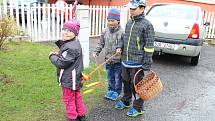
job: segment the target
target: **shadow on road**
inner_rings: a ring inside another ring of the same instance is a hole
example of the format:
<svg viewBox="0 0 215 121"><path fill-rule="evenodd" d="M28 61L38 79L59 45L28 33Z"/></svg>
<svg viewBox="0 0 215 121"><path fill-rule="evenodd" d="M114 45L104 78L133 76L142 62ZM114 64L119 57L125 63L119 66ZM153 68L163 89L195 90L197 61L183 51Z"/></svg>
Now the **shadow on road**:
<svg viewBox="0 0 215 121"><path fill-rule="evenodd" d="M191 65L190 63L191 59L190 57L186 57L177 55L167 54L157 55L159 54L154 54L153 57L153 63L168 64L168 66L175 65L187 66L191 66Z"/></svg>

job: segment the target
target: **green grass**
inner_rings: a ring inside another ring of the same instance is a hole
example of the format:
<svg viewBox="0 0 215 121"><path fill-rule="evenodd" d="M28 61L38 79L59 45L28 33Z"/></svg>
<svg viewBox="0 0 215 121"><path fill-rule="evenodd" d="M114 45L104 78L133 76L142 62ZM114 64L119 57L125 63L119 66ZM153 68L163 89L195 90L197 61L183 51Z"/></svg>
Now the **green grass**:
<svg viewBox="0 0 215 121"><path fill-rule="evenodd" d="M48 58L49 52L54 49L53 47L37 43L21 42L11 42L6 45L7 46L5 50L0 50L0 117L0 121L35 121L44 120L57 121L61 121L65 120L64 113L64 107L61 102L61 88L57 84L55 73L55 68L50 62ZM98 80L97 74L95 74L91 81L85 83L90 83L95 81L101 81L101 86L91 87L95 90L89 93L83 94L83 98L86 105L89 113L94 106L102 105L103 96L106 90L105 72L102 68L101 73L102 79ZM88 74L95 65L93 65L84 71ZM89 88L83 87L82 90L83 92Z"/></svg>

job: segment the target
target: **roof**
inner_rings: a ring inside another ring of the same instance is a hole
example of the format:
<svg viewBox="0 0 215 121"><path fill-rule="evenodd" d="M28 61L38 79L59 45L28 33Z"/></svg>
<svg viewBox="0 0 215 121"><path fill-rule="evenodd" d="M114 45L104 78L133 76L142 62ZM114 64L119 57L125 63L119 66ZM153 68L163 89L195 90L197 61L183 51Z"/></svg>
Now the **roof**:
<svg viewBox="0 0 215 121"><path fill-rule="evenodd" d="M184 1L189 1L202 3L211 4L215 4L215 0L186 0Z"/></svg>
<svg viewBox="0 0 215 121"><path fill-rule="evenodd" d="M168 5L181 6L185 6L183 7L187 6L186 7L198 8L199 9L200 8L201 10L201 7L194 5L183 4L175 3L155 3L152 5Z"/></svg>

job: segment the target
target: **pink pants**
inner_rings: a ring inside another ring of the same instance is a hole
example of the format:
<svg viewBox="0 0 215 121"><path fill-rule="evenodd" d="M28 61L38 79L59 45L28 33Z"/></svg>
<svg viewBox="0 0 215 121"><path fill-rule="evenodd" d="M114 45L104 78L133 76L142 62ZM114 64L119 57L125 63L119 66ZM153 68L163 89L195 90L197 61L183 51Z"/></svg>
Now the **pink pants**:
<svg viewBox="0 0 215 121"><path fill-rule="evenodd" d="M66 112L67 118L71 119L75 119L78 117L76 116L81 116L85 115L86 111L85 105L84 105L81 94L80 95L80 90L72 90L68 88L62 87L62 99L64 103L66 110Z"/></svg>

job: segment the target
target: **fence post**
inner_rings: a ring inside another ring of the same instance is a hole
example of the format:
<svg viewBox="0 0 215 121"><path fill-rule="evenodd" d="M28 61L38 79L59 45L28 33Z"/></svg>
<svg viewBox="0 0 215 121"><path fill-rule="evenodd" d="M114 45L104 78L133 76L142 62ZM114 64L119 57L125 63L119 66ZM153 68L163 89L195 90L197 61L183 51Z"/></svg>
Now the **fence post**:
<svg viewBox="0 0 215 121"><path fill-rule="evenodd" d="M90 19L89 14L89 7L87 6L78 5L77 8L76 17L77 19L80 23L80 30L79 39L82 47L84 63L84 67L88 67L89 65L89 45L90 29L89 24L90 20L89 17Z"/></svg>
<svg viewBox="0 0 215 121"><path fill-rule="evenodd" d="M31 38L32 36L32 32L31 23L31 18L30 13L31 9L30 6L30 2L28 2L27 5L27 28L28 36L29 34ZM33 39L31 39L31 40L32 40Z"/></svg>
<svg viewBox="0 0 215 121"><path fill-rule="evenodd" d="M95 17L96 13L95 10L95 6L93 4L92 9L92 14L93 12L92 17L92 27L91 25L92 29L92 36L96 35L95 34Z"/></svg>
<svg viewBox="0 0 215 121"><path fill-rule="evenodd" d="M24 9L26 9L26 6L24 6L24 2L25 1L21 0L21 21L22 29L25 30L25 18Z"/></svg>
<svg viewBox="0 0 215 121"><path fill-rule="evenodd" d="M103 19L102 24L102 32L104 30L106 21L105 19L106 17L105 18L106 14L106 10L105 12L106 8L106 6L103 6L102 11L102 21Z"/></svg>
<svg viewBox="0 0 215 121"><path fill-rule="evenodd" d="M52 18L51 16L52 22L51 21L52 25L51 27L52 29L52 35L51 33L52 37L52 40L56 40L56 35L55 37L56 33L56 23L55 18L56 20L55 12L56 14L56 6L53 4L51 5L52 9L51 7L52 13Z"/></svg>
<svg viewBox="0 0 215 121"><path fill-rule="evenodd" d="M212 12L213 18L211 20L210 24L211 34L210 38L215 38L215 12Z"/></svg>
<svg viewBox="0 0 215 121"><path fill-rule="evenodd" d="M10 1L9 4L9 6L10 10L9 8L10 12L10 16L13 17L13 5L12 7L13 3L12 2L14 1Z"/></svg>
<svg viewBox="0 0 215 121"><path fill-rule="evenodd" d="M51 34L50 32L51 26L50 27L51 24L51 14L50 10L51 12L50 5L51 4L47 4L47 9L46 7L47 13L47 17L48 31L48 37L47 38L50 42L51 36L50 38Z"/></svg>
<svg viewBox="0 0 215 121"><path fill-rule="evenodd" d="M32 15L33 19L32 18L32 23L34 23L34 29L33 27L34 31L34 40L36 40L37 42L38 38L38 21L36 20L38 20L36 15L36 11L37 7L36 8L36 3L34 3L33 6L33 11L30 13L34 14Z"/></svg>
<svg viewBox="0 0 215 121"><path fill-rule="evenodd" d="M2 18L2 13L3 15L2 11L3 7L0 3L0 21Z"/></svg>
<svg viewBox="0 0 215 121"><path fill-rule="evenodd" d="M7 15L7 4L6 0L3 0L3 15Z"/></svg>

